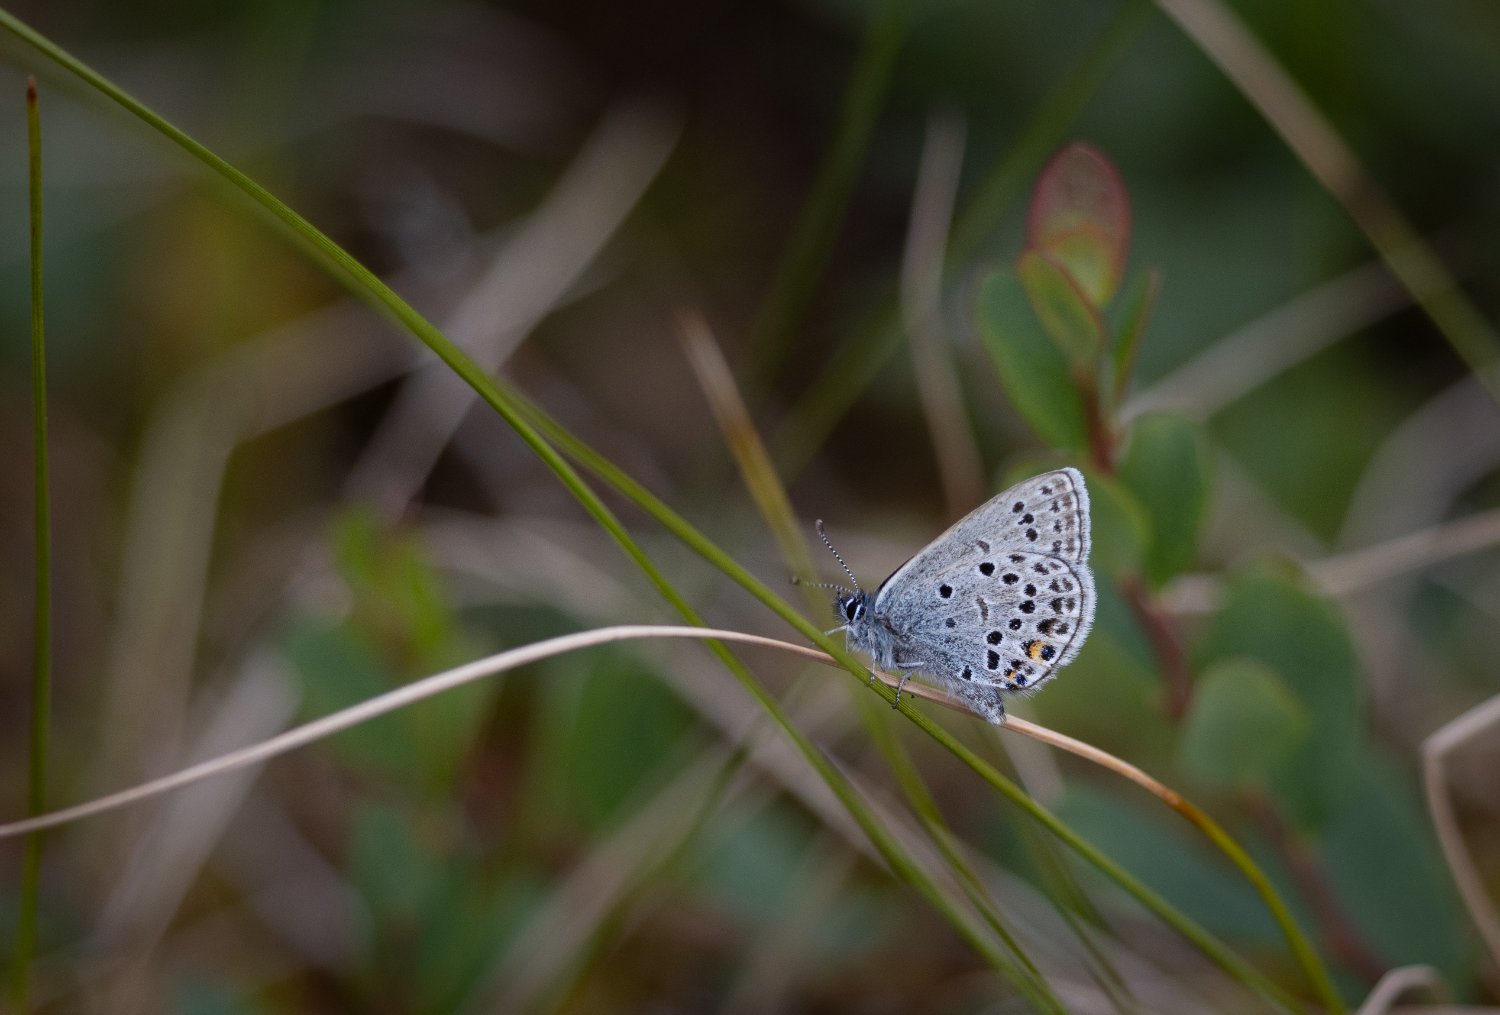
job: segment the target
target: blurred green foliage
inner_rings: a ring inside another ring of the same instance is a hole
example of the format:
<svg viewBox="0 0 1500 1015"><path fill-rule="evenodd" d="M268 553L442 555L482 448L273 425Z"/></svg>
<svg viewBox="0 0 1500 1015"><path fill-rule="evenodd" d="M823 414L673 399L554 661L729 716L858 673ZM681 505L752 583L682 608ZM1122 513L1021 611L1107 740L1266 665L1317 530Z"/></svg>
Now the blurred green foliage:
<svg viewBox="0 0 1500 1015"><path fill-rule="evenodd" d="M1142 571L1156 585L1186 570L1194 560L1198 539L1208 511L1212 464L1202 433L1185 420L1165 414L1152 414L1136 420L1131 427L1130 442L1120 464L1120 478L1141 505L1149 519L1150 537Z"/></svg>
<svg viewBox="0 0 1500 1015"><path fill-rule="evenodd" d="M1184 771L1206 786L1245 791L1265 789L1274 774L1285 771L1295 750L1308 738L1309 721L1305 710L1272 669L1252 659L1228 658L1200 673L1191 711L1187 714L1182 731L1181 762Z"/></svg>
<svg viewBox="0 0 1500 1015"><path fill-rule="evenodd" d="M1280 687L1293 694L1318 732L1276 769L1277 798L1300 823L1314 828L1322 823L1354 771L1363 739L1355 656L1342 620L1328 603L1311 593L1300 581L1270 566L1242 572L1229 586L1227 600L1206 631L1198 652L1199 666L1207 669L1215 660L1249 659L1259 661L1275 675Z"/></svg>
<svg viewBox="0 0 1500 1015"><path fill-rule="evenodd" d="M1091 490L1099 618L1077 663L1018 709L1145 768L1216 816L1267 872L1353 1003L1383 969L1426 962L1463 998L1495 999L1416 788L1421 736L1494 689L1492 551L1334 602L1301 564L1496 505L1493 405L1456 401L1471 375L1390 283L1315 312L1298 301L1375 259L1364 238L1213 61L1149 5L827 2L789 6L520 4L497 8L388 2L17 9L290 202L439 320L458 320L490 268L509 259L505 301L479 315L522 343L499 369L768 581L783 573L670 337L678 305L702 306L748 378L756 422L810 451L789 490L799 511L864 526L860 552L896 561L945 524L931 427L896 339L912 194L935 110L962 121L954 220L938 315L988 489L1061 462L1083 467ZM186 1011L480 1011L531 986L508 963L541 956L531 1007L597 1011L654 1008L991 1010L1017 995L943 914L891 874L843 808L707 655L619 647L553 660L426 701L273 763L214 849L146 877L136 844L169 810L50 837L37 996L55 1011L115 1001ZM572 629L668 616L645 583L490 413L472 411L407 503L350 481L410 390L388 325L357 309L323 319L335 287L144 131L47 69L48 241L59 632L58 802L117 788L175 762L252 659L280 662L302 719L320 716L488 652ZM1278 5L1233 5L1445 258L1482 311L1496 316L1495 51L1500 21L1484 6ZM883 710L1042 980L1118 1007L1250 1008L1254 987L1213 967L898 718ZM1263 901L1224 856L1159 802L1097 768L1023 759L1014 767L1072 828L1303 1001L1314 996ZM953 875L909 822L889 766L826 683L747 651L746 662L938 881ZM24 240L18 211L0 227L0 448L0 533L26 547ZM631 102L681 127L663 172L605 229L612 171L578 155ZM1201 389L1166 407L1133 400L1277 314L1273 336L1307 343L1222 403ZM627 510L620 513L712 622L761 630L765 614ZM0 573L0 675L19 702L29 575ZM1369 512L1365 495L1425 426L1438 436L1407 461L1436 479ZM591 242L604 250L530 326L506 315ZM1500 842L1492 801L1465 781L1469 842ZM324 949L298 938L299 901L333 899ZM1010 772L1010 761L977 723L943 713L942 722ZM5 815L21 813L22 750L0 756ZM3 62L12 85L39 60L13 40ZM588 927L546 922L573 899L587 900ZM21 744L22 708L0 715L0 743ZM0 175L0 200L20 209L18 177ZM571 196L567 216L538 211L557 191ZM636 820L679 798L676 820ZM107 710L148 700L146 720ZM1493 889L1500 859L1479 857Z"/></svg>
<svg viewBox="0 0 1500 1015"><path fill-rule="evenodd" d="M1025 282L1010 271L1000 270L986 277L981 284L977 314L980 333L1000 375L1001 383L1011 404L1049 445L1064 451L1080 451L1087 443L1084 400L1070 378L1067 354L1050 336L1032 312Z"/></svg>

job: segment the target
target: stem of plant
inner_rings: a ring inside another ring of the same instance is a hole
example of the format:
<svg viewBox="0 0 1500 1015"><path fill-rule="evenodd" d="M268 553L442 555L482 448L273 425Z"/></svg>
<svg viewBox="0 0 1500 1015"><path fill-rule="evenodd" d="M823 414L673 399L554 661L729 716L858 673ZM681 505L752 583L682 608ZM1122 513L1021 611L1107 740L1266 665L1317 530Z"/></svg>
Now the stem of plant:
<svg viewBox="0 0 1500 1015"><path fill-rule="evenodd" d="M29 765L28 813L39 816L46 808L46 766L51 694L51 541L42 270L41 146L38 95L34 76L27 80L26 107L29 157L30 275L35 491L35 557L33 703ZM23 856L13 968L12 997L16 1012L30 1010L30 973L35 947L43 832L28 836Z"/></svg>
<svg viewBox="0 0 1500 1015"><path fill-rule="evenodd" d="M1270 799L1261 794L1252 794L1246 798L1246 807L1287 866L1307 906L1325 947L1368 985L1376 983L1389 968L1364 938L1338 898L1317 853L1306 845L1288 825Z"/></svg>
<svg viewBox="0 0 1500 1015"><path fill-rule="evenodd" d="M1090 455L1095 466L1102 472L1113 475L1115 469L1116 441L1115 430L1104 409L1102 404L1096 369L1093 373L1075 369L1074 382L1082 398Z"/></svg>
<svg viewBox="0 0 1500 1015"><path fill-rule="evenodd" d="M1175 723L1185 716L1191 701L1193 686L1192 670L1174 624L1160 608L1152 595L1139 578L1133 576L1120 580L1119 588L1148 639L1165 679L1166 713Z"/></svg>

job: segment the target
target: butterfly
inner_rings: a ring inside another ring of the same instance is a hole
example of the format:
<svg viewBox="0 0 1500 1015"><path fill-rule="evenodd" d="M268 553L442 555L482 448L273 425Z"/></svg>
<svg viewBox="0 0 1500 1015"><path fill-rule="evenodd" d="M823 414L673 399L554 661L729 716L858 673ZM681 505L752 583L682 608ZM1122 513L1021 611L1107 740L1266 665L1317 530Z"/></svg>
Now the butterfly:
<svg viewBox="0 0 1500 1015"><path fill-rule="evenodd" d="M979 716L996 725L1005 722L1004 693L1035 690L1075 657L1087 638L1095 616L1095 581L1087 563L1090 550L1089 498L1083 477L1075 468L1064 468L1021 481L972 511L895 570L872 595L863 590L818 523L816 530L854 584L853 590L838 586L834 605L842 623L830 633L844 631L850 649L865 652L882 668L900 675L896 700L910 675L922 674L965 701Z"/></svg>

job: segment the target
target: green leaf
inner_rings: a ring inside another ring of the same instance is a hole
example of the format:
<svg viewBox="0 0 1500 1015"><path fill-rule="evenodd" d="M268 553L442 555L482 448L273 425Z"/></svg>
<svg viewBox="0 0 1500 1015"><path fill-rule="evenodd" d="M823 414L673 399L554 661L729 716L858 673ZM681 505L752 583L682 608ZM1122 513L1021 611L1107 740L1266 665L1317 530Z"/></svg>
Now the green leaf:
<svg viewBox="0 0 1500 1015"><path fill-rule="evenodd" d="M1160 291L1161 273L1155 268L1137 274L1127 287L1112 344L1113 356L1112 364L1114 404L1120 403L1133 372L1135 360L1148 322Z"/></svg>
<svg viewBox="0 0 1500 1015"><path fill-rule="evenodd" d="M438 881L439 869L417 841L410 813L403 808L381 803L358 804L351 817L346 867L348 874L371 918L369 927L377 936L414 930L421 926L423 910Z"/></svg>
<svg viewBox="0 0 1500 1015"><path fill-rule="evenodd" d="M719 907L739 918L767 922L775 920L793 902L787 897L788 871L795 871L813 845L806 823L788 809L779 805L730 813L713 838L713 848L706 853L695 875Z"/></svg>
<svg viewBox="0 0 1500 1015"><path fill-rule="evenodd" d="M489 712L489 704L498 687L497 681L481 681L452 690L335 735L328 747L345 764L421 794L448 795ZM403 679L388 663L382 650L363 632L349 624L331 626L306 618L291 626L281 639L284 653L300 677L303 691L302 713L306 719L315 719L394 689Z"/></svg>
<svg viewBox="0 0 1500 1015"><path fill-rule="evenodd" d="M1266 786L1276 772L1281 771L1307 737L1309 722L1306 709L1271 667L1249 658L1233 658L1217 663L1200 677L1182 732L1179 754L1183 768L1204 784L1218 788L1240 790Z"/></svg>
<svg viewBox="0 0 1500 1015"><path fill-rule="evenodd" d="M492 969L495 956L510 945L539 902L539 893L522 877L494 888L473 844L440 844L429 847L429 861L439 870L423 913L421 928L411 946L416 967L410 980L413 999L407 1011L460 1011Z"/></svg>
<svg viewBox="0 0 1500 1015"><path fill-rule="evenodd" d="M1470 930L1448 870L1433 835L1430 820L1408 765L1372 748L1364 751L1322 834L1319 846L1332 888L1361 935L1390 966L1423 964L1437 967L1450 985L1466 982Z"/></svg>
<svg viewBox="0 0 1500 1015"><path fill-rule="evenodd" d="M1116 478L1089 469L1087 476L1092 534L1091 565L1098 574L1114 578L1138 572L1151 535L1151 521L1137 497Z"/></svg>
<svg viewBox="0 0 1500 1015"><path fill-rule="evenodd" d="M398 1010L451 1011L461 1007L461 998L471 992L503 943L513 936L524 914L534 906L537 897L520 879L495 890L489 883L476 851L452 836L458 826L446 820L423 822L417 809L381 804L362 804L352 813L347 850L348 878L368 914L365 954L370 997Z"/></svg>
<svg viewBox="0 0 1500 1015"><path fill-rule="evenodd" d="M1098 788L1072 780L1058 808L1058 815L1160 894L1218 934L1263 949L1276 948L1279 938L1276 924L1250 885L1183 821L1169 811L1132 795Z"/></svg>
<svg viewBox="0 0 1500 1015"><path fill-rule="evenodd" d="M291 625L281 637L281 649L299 677L303 693L301 711L305 719L314 719L388 691L397 681L372 645L343 627L331 627L303 617ZM400 713L368 721L336 735L328 741L328 750L344 763L390 780L400 780L414 760L408 755L409 745L401 734L402 720Z"/></svg>
<svg viewBox="0 0 1500 1015"><path fill-rule="evenodd" d="M1026 251L1018 261L1017 270L1032 307L1046 332L1075 367L1086 369L1091 368L1103 343L1103 325L1098 315L1070 274L1048 257L1034 251Z"/></svg>
<svg viewBox="0 0 1500 1015"><path fill-rule="evenodd" d="M541 828L562 821L594 831L606 828L637 799L667 776L693 726L690 715L657 676L626 651L603 651L551 660L541 665L531 767L537 772L528 806Z"/></svg>
<svg viewBox="0 0 1500 1015"><path fill-rule="evenodd" d="M1164 770L1172 759L1161 756L1163 746L1173 743L1175 729L1160 706L1161 680L1151 663L1142 660L1131 639L1137 634L1128 608L1106 587L1101 587L1097 618L1083 653L1024 706L1044 725L1064 730L1088 743L1127 757L1149 770Z"/></svg>
<svg viewBox="0 0 1500 1015"><path fill-rule="evenodd" d="M1001 384L1014 407L1045 442L1058 449L1079 450L1087 445L1087 427L1083 401L1071 378L1066 357L1040 326L1017 274L999 269L981 280L976 310L978 332L999 373Z"/></svg>
<svg viewBox="0 0 1500 1015"><path fill-rule="evenodd" d="M1287 813L1303 827L1319 827L1343 794L1353 769L1361 738L1356 661L1346 626L1333 606L1308 589L1297 575L1262 565L1239 574L1230 583L1225 602L1212 621L1197 654L1200 672L1207 672L1215 662L1241 656L1258 660L1277 673L1288 690L1299 700L1312 725L1311 734L1272 779L1272 789Z"/></svg>
<svg viewBox="0 0 1500 1015"><path fill-rule="evenodd" d="M1128 446L1119 466L1119 478L1143 506L1150 523L1150 542L1143 561L1145 578L1158 586L1191 565L1207 508L1210 477L1210 457L1200 429L1189 421L1169 414L1157 413L1141 417L1131 427Z"/></svg>
<svg viewBox="0 0 1500 1015"><path fill-rule="evenodd" d="M1118 171L1102 153L1089 145L1074 143L1058 151L1039 176L1027 212L1027 248L1040 252L1059 265L1075 282L1089 305L1097 309L1106 305L1118 289L1123 274L1130 237L1130 203Z"/></svg>
<svg viewBox="0 0 1500 1015"><path fill-rule="evenodd" d="M334 559L354 598L354 625L379 642L387 655L394 655L424 670L439 669L469 655L467 647L454 645L457 634L453 612L448 606L438 578L419 540L409 532L388 529L369 508L359 507L344 512L335 520L332 537Z"/></svg>
<svg viewBox="0 0 1500 1015"><path fill-rule="evenodd" d="M366 509L355 509L338 516L331 535L335 560L353 601L347 618L335 625L315 618L293 626L286 641L288 654L305 678L304 713L313 718L391 690L406 680L436 672L481 654L464 634L446 600L442 584L420 541L409 533L388 528ZM499 681L487 680L460 687L340 735L332 747L349 763L419 792L448 794L486 720Z"/></svg>

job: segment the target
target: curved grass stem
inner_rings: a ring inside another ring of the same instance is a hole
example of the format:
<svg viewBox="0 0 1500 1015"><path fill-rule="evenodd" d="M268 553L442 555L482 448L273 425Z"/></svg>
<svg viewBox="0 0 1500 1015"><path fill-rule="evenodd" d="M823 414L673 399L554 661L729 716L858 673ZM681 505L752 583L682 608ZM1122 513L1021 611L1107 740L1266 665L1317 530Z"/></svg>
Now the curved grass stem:
<svg viewBox="0 0 1500 1015"><path fill-rule="evenodd" d="M9 31L185 150L219 177L246 196L342 283L397 321L431 349L491 406L684 616L698 623L695 613L558 448L636 502L679 539L729 577L863 683L867 672L861 663L753 577L742 566L634 480L518 396L509 386L487 376L447 337L362 264L254 180L4 10L0 12L0 28ZM1296 1002L1205 930L1115 864L939 726L905 702L901 710L925 732L1196 945L1217 964L1279 1006L1296 1009ZM777 701L720 645L717 650L735 675L786 734L848 810L900 878L921 893L980 954L997 967L1005 964L991 937L951 901L904 851L837 768L790 720ZM245 765L250 754L274 744L276 754L307 741L287 739L308 734L313 723L236 754ZM20 822L0 828L0 834L18 834L77 818L78 808L50 815L45 823ZM731 634L698 629L669 636L713 638ZM894 691L882 683L876 689L887 702L894 703ZM1294 948L1299 957L1321 970L1313 953ZM365 704L401 707L388 695ZM1343 1010L1334 994L1329 1005L1335 1011Z"/></svg>

